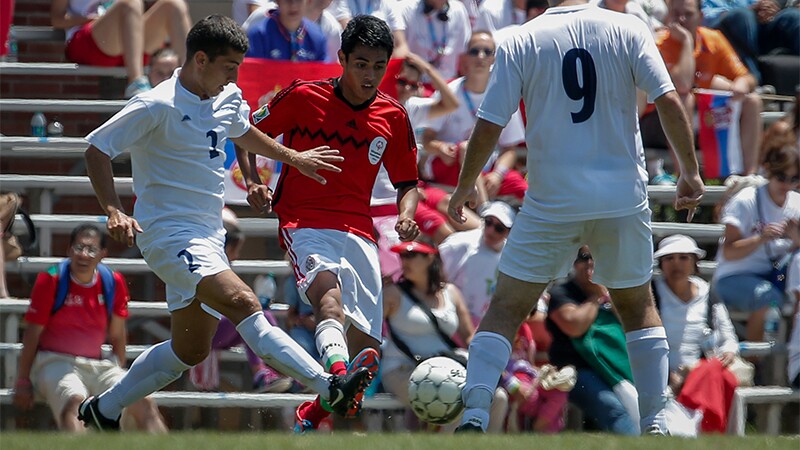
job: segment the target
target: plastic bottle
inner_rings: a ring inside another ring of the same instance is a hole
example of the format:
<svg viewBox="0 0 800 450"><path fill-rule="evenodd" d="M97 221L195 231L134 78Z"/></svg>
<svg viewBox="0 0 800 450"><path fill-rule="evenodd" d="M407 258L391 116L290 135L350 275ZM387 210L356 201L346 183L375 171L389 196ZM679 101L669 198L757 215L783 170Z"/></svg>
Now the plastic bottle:
<svg viewBox="0 0 800 450"><path fill-rule="evenodd" d="M701 347L704 355L707 360L716 356L716 335L712 329L706 327L703 331L703 337L701 343Z"/></svg>
<svg viewBox="0 0 800 450"><path fill-rule="evenodd" d="M259 299L262 308L266 309L270 303L274 298L277 288L276 281L273 274L270 273L266 275L259 275L255 278L254 285L254 292Z"/></svg>
<svg viewBox="0 0 800 450"><path fill-rule="evenodd" d="M16 37L16 33L13 27L11 27L8 32L6 45L7 47L7 52L4 59L7 62L18 62L18 43Z"/></svg>
<svg viewBox="0 0 800 450"><path fill-rule="evenodd" d="M764 324L764 335L763 340L767 342L773 343L777 342L781 316L780 310L775 302L773 302L768 309L765 315Z"/></svg>
<svg viewBox="0 0 800 450"><path fill-rule="evenodd" d="M58 120L54 120L47 125L47 137L62 137L64 132L63 130L63 126Z"/></svg>
<svg viewBox="0 0 800 450"><path fill-rule="evenodd" d="M37 112L32 116L31 123L31 135L35 137L46 137L47 120L43 113Z"/></svg>

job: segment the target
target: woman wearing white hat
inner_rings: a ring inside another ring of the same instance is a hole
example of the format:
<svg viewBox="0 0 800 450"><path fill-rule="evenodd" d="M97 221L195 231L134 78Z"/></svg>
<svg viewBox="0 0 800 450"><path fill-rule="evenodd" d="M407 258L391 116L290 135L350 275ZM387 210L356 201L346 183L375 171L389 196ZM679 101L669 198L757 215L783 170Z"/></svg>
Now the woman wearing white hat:
<svg viewBox="0 0 800 450"><path fill-rule="evenodd" d="M654 255L662 274L653 281L654 296L659 309L669 345L669 385L680 402L691 408L703 410L704 414L703 431L724 431L733 391L738 383L733 375L726 369L733 363L738 352L738 341L727 310L722 303L711 301L709 294L710 288L708 283L696 275L698 271L698 263L706 254L691 237L678 234L663 239ZM690 375L691 371L700 366L702 357L719 359L719 365L704 367L697 373ZM680 392L687 381L690 386L685 392Z"/></svg>

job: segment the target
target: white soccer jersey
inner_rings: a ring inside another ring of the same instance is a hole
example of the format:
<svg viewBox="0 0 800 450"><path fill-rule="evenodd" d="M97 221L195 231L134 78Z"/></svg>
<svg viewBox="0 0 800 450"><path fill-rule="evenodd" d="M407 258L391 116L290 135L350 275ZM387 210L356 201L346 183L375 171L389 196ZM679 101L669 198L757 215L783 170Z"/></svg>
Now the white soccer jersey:
<svg viewBox="0 0 800 450"><path fill-rule="evenodd" d="M484 0L479 7L476 23L473 29L476 31L488 31L493 34L497 31L511 25L521 25L526 21L527 17L526 11L514 7L511 0Z"/></svg>
<svg viewBox="0 0 800 450"><path fill-rule="evenodd" d="M647 93L649 102L675 89L652 36L644 23L637 18L587 5L552 8L526 24L499 48L485 98L478 111L478 117L505 127L523 98L526 110L529 187L523 205L529 214L542 219L555 221L588 220L632 215L647 208L647 175L638 124L636 101L636 86Z"/></svg>
<svg viewBox="0 0 800 450"><path fill-rule="evenodd" d="M249 107L242 97L240 89L233 83L228 84L220 95L204 101L184 88L178 80L179 68L171 78L153 89L131 99L125 107L108 121L87 136L86 140L112 158L126 151L131 155L134 185L137 196L134 216L147 234L156 226L160 229L165 227L197 228L217 230L222 228L221 210L223 205L225 146L227 139L241 136L249 130Z"/></svg>
<svg viewBox="0 0 800 450"><path fill-rule="evenodd" d="M435 66L445 80L453 78L457 75L459 56L465 51L471 32L469 18L465 7L460 1L454 0L449 2L448 21L438 20L436 11L425 16L423 9L423 0L407 0L399 7L405 27L406 38L410 51L420 56Z"/></svg>

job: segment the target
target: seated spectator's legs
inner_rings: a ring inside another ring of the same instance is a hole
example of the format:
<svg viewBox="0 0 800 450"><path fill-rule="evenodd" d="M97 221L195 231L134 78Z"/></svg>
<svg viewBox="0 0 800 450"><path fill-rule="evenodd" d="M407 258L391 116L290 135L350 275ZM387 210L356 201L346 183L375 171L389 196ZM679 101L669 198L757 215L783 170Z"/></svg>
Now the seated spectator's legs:
<svg viewBox="0 0 800 450"><path fill-rule="evenodd" d="M144 15L144 50L148 55L163 47L167 37L178 56L179 66L185 62L186 54L186 48L184 44L191 24L187 3L183 0L158 0Z"/></svg>
<svg viewBox="0 0 800 450"><path fill-rule="evenodd" d="M724 35L733 47L739 57L753 76L760 82L762 81L757 59L760 54L759 49L759 25L754 11L749 8L737 8L724 13L720 17L715 25Z"/></svg>
<svg viewBox="0 0 800 450"><path fill-rule="evenodd" d="M144 53L143 14L144 3L138 0L116 0L106 12L106 13L91 23L91 37L97 48L104 54L110 56L117 56L122 55L127 72L128 82L132 83L144 75L142 57ZM68 50L68 57L79 64L83 61L73 59Z"/></svg>
<svg viewBox="0 0 800 450"><path fill-rule="evenodd" d="M426 186L424 189L424 203L428 206L436 211L446 219L451 227L456 231L464 231L478 228L481 224L481 218L470 209L465 208L463 213L466 218L465 223L457 223L449 217L447 210L450 198L450 194L443 190L435 187Z"/></svg>
<svg viewBox="0 0 800 450"><path fill-rule="evenodd" d="M591 369L579 369L575 386L569 394L569 400L580 408L588 420L593 421L601 430L626 435L639 435L636 426L624 407L612 389Z"/></svg>
<svg viewBox="0 0 800 450"><path fill-rule="evenodd" d="M417 207L414 219L419 226L422 233L432 239L437 246L454 232L453 228L442 214L430 206L425 202L420 202Z"/></svg>
<svg viewBox="0 0 800 450"><path fill-rule="evenodd" d="M784 294L773 285L767 278L767 274L762 275L748 274L737 274L718 279L713 286L716 294L725 304L729 309L743 311L747 311L751 313L747 323L746 340L755 341L761 341L763 337L764 314L771 303L775 302L781 306L784 301Z"/></svg>
<svg viewBox="0 0 800 450"><path fill-rule="evenodd" d="M539 387L538 390L538 409L532 431L544 433L556 433L562 431L565 425L564 418L564 413L568 400L569 393L558 390L545 390Z"/></svg>
<svg viewBox="0 0 800 450"><path fill-rule="evenodd" d="M796 7L787 7L779 12L768 24L763 25L763 30L759 36L759 48L762 54L766 54L777 48L782 48L787 49L792 55L800 55L800 10Z"/></svg>
<svg viewBox="0 0 800 450"><path fill-rule="evenodd" d="M381 380L385 391L395 396L400 403L408 404L408 392L409 378L415 367L410 364L406 365L403 365L387 372L381 372Z"/></svg>

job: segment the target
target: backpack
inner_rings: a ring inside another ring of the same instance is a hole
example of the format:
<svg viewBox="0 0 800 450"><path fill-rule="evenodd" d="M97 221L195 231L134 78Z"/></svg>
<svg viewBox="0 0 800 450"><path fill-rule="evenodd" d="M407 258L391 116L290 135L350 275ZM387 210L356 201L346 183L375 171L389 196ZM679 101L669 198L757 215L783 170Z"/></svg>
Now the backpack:
<svg viewBox="0 0 800 450"><path fill-rule="evenodd" d="M56 269L55 275L57 276L57 286L55 300L53 307L51 311L51 315L55 314L63 305L67 296L71 278L70 271L70 260L65 258L58 266L54 266L51 270ZM109 320L112 317L115 294L115 281L112 270L104 264L100 263L97 266L97 270L100 276L101 286Z"/></svg>

